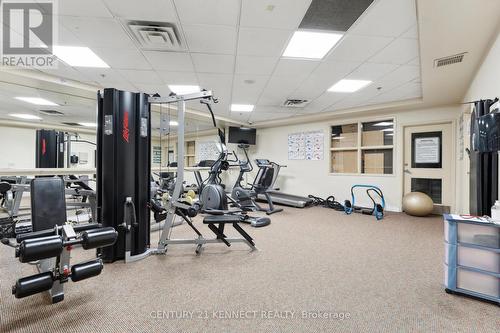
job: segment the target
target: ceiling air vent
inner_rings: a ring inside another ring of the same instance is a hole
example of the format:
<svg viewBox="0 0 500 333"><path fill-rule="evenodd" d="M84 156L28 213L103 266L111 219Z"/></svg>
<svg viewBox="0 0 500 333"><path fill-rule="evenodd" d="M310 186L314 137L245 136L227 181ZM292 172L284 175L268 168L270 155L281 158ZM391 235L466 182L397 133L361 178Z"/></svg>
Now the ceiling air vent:
<svg viewBox="0 0 500 333"><path fill-rule="evenodd" d="M39 112L46 115L55 116L60 116L64 115L64 113L54 110L39 110Z"/></svg>
<svg viewBox="0 0 500 333"><path fill-rule="evenodd" d="M449 65L462 62L466 52L463 53L454 55L437 59L434 60L434 67L436 67L436 68Z"/></svg>
<svg viewBox="0 0 500 333"><path fill-rule="evenodd" d="M295 108L302 108L306 106L309 102L308 100L302 99L287 99L283 104L282 106L286 107Z"/></svg>
<svg viewBox="0 0 500 333"><path fill-rule="evenodd" d="M76 126L82 126L78 123L70 122L62 122L62 124L73 127Z"/></svg>
<svg viewBox="0 0 500 333"><path fill-rule="evenodd" d="M177 51L184 50L183 44L181 40L179 31L173 23L138 21L127 21L125 23L133 37L139 45L141 49L147 50L166 51Z"/></svg>

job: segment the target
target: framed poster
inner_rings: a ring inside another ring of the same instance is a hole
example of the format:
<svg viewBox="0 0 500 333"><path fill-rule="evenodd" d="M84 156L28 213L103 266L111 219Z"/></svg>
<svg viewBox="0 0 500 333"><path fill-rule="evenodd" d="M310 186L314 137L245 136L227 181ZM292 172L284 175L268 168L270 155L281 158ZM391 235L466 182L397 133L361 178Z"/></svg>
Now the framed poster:
<svg viewBox="0 0 500 333"><path fill-rule="evenodd" d="M442 168L442 132L437 132L412 133L412 168Z"/></svg>
<svg viewBox="0 0 500 333"><path fill-rule="evenodd" d="M154 164L160 164L161 162L161 157L162 153L161 150L161 146L153 146L152 157L153 157L152 162Z"/></svg>

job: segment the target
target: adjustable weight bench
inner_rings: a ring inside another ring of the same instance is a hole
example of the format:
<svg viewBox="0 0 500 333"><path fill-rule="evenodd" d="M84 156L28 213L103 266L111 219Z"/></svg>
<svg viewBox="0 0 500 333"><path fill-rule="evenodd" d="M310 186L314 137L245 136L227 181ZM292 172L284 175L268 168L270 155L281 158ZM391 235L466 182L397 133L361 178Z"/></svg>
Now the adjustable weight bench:
<svg viewBox="0 0 500 333"><path fill-rule="evenodd" d="M239 224L241 222L244 220L244 215L211 215L204 218L203 223L208 225L208 226L217 237L219 239L225 244L229 247L231 246L230 242L228 238L224 233L224 229L226 224L232 224L233 228L245 239L250 247L254 249L255 245L252 237L248 233L243 230ZM214 226L217 224L219 226Z"/></svg>

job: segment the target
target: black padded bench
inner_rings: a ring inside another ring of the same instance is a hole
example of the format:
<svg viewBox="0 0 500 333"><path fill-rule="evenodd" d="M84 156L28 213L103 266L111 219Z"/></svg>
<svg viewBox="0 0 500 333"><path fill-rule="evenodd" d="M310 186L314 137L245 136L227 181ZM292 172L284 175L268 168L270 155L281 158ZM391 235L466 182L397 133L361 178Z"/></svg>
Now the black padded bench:
<svg viewBox="0 0 500 333"><path fill-rule="evenodd" d="M243 230L239 224L246 217L239 215L209 215L204 218L203 223L208 225L209 228L216 234L217 238L224 242L228 246L232 245L225 239L229 238L224 234L224 228L226 224L231 224L238 233L253 246L255 246L253 239L250 235ZM219 226L215 226L216 223Z"/></svg>

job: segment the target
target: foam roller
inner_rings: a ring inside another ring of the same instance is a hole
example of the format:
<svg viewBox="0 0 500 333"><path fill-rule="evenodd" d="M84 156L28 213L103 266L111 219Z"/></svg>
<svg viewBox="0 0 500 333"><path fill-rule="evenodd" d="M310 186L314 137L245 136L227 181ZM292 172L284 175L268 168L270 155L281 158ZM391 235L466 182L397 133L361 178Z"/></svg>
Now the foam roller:
<svg viewBox="0 0 500 333"><path fill-rule="evenodd" d="M103 267L103 263L101 259L97 259L91 261L79 264L73 265L71 268L71 278L73 282L77 282L85 279L99 275L102 271Z"/></svg>
<svg viewBox="0 0 500 333"><path fill-rule="evenodd" d="M108 228L103 228L86 231L82 233L81 237L81 241L82 247L86 250L90 249L103 247L110 246L114 244L118 236L118 232L112 227L106 227Z"/></svg>
<svg viewBox="0 0 500 333"><path fill-rule="evenodd" d="M21 298L33 295L41 292L46 291L52 288L54 279L53 280L53 275L50 271L22 278L16 281L16 283L12 289L12 294L14 294L16 298Z"/></svg>
<svg viewBox="0 0 500 333"><path fill-rule="evenodd" d="M44 259L55 257L60 255L63 249L63 242L61 236L53 235L55 236L41 237L42 238L29 239L22 241L18 248L16 250L16 257L19 257L19 261L23 263Z"/></svg>

